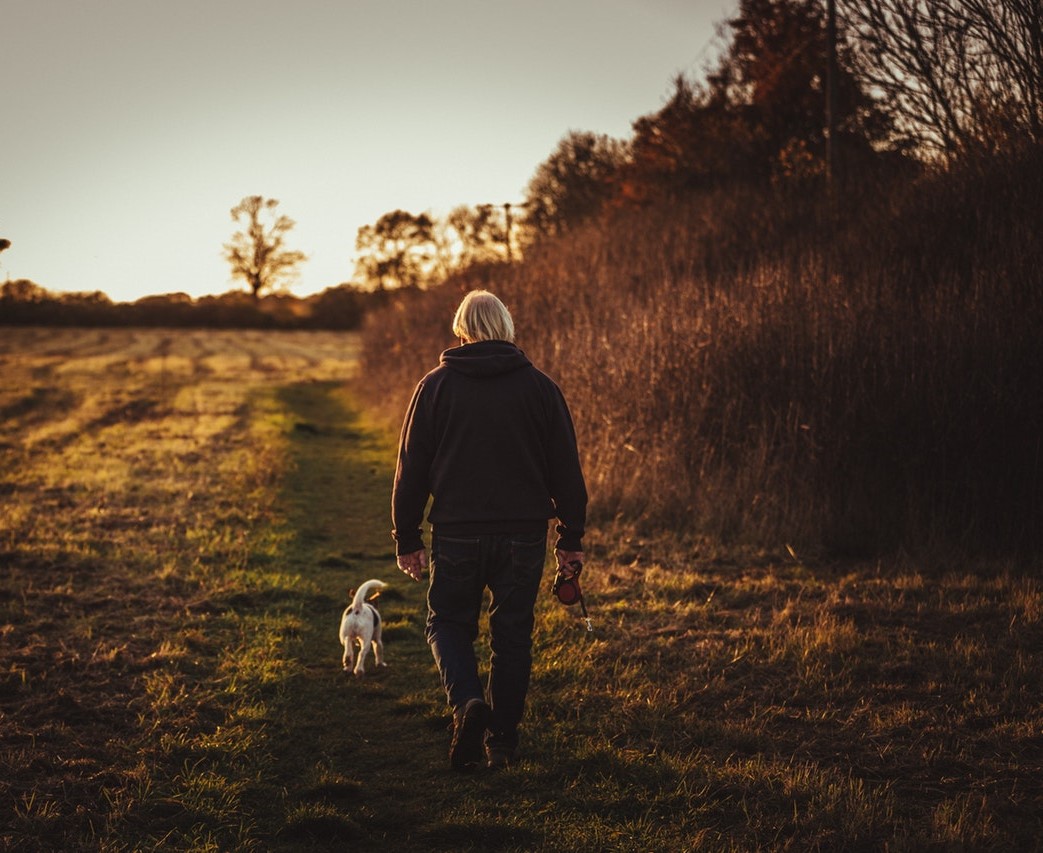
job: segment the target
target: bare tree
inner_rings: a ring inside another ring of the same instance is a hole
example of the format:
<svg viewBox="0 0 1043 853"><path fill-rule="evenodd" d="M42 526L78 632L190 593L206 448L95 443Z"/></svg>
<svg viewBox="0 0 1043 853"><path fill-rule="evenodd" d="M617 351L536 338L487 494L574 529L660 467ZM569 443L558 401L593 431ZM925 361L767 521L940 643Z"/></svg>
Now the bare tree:
<svg viewBox="0 0 1043 853"><path fill-rule="evenodd" d="M856 0L839 5L863 79L884 98L893 115L897 132L923 152L950 157L971 149L1001 147L1015 137L1041 141L1043 89L1043 54L1041 50L1041 23L1043 16L1040 0Z"/></svg>
<svg viewBox="0 0 1043 853"><path fill-rule="evenodd" d="M225 256L232 268L233 277L243 279L248 285L254 298L258 299L264 289L274 289L287 284L295 277L298 267L307 258L303 252L284 248L286 234L296 225L293 220L283 215L276 215L275 209L279 203L276 199L265 199L261 196L246 196L230 211L233 221L244 224L244 230L235 233L230 243L224 244Z"/></svg>
<svg viewBox="0 0 1043 853"><path fill-rule="evenodd" d="M997 88L1013 87L1014 93L1007 100L1015 109L1014 119L1035 143L1043 142L1043 3L1037 0L962 0L968 16L977 23L981 38L995 59L995 66L1000 71Z"/></svg>

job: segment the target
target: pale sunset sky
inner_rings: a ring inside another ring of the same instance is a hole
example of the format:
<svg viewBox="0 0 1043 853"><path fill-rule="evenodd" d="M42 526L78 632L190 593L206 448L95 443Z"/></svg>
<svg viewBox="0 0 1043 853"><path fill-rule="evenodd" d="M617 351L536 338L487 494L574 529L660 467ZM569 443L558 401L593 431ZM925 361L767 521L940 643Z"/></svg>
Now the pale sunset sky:
<svg viewBox="0 0 1043 853"><path fill-rule="evenodd" d="M0 236L13 244L0 255L0 281L26 278L54 292L102 290L117 302L177 290L197 296L236 289L221 250L236 229L228 211L248 194L277 198L280 212L297 221L287 245L310 256L291 291L303 297L352 278L357 230L396 208L442 216L458 204L520 202L532 173L570 129L628 138L633 120L660 109L678 72L700 79L721 46L714 29L735 12L736 0L300 0L0 0Z"/></svg>

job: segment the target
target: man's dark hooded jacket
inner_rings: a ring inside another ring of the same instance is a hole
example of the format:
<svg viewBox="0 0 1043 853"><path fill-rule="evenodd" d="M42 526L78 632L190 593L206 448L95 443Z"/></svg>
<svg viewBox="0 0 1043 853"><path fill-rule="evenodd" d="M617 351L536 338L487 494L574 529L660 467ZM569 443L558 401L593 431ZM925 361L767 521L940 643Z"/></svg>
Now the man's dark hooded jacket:
<svg viewBox="0 0 1043 853"><path fill-rule="evenodd" d="M392 502L393 523L398 555L422 550L421 521L429 494L434 497L428 517L436 534L447 536L546 531L548 518L559 519L557 548L569 551L582 551L587 495L579 460L574 425L559 386L533 365L519 348L506 341L481 341L443 351L439 366L426 375L416 388L403 425Z"/></svg>

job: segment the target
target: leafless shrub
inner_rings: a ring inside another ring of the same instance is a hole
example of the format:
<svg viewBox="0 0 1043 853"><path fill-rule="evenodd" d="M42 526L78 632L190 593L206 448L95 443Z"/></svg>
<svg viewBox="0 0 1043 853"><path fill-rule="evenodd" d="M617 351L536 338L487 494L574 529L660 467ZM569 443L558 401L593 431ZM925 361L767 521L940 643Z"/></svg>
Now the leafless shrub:
<svg viewBox="0 0 1043 853"><path fill-rule="evenodd" d="M998 150L1011 140L1023 138L1039 143L1043 137L1043 10L1038 0L860 0L838 7L853 46L860 74L882 98L894 117L898 132L922 150L949 157L978 149Z"/></svg>

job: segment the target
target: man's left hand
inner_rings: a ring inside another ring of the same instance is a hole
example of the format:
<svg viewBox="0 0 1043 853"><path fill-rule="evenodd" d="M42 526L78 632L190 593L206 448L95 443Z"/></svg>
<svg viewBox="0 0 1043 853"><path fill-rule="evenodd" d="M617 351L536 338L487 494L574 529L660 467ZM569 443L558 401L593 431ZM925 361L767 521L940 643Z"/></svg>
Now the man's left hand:
<svg viewBox="0 0 1043 853"><path fill-rule="evenodd" d="M426 550L422 549L415 552L398 556L397 561L399 569L414 580L418 582L422 580L424 572L428 565Z"/></svg>

